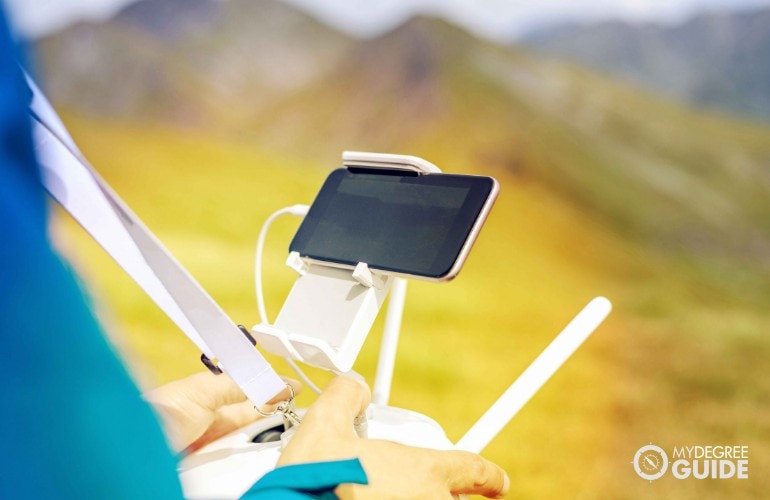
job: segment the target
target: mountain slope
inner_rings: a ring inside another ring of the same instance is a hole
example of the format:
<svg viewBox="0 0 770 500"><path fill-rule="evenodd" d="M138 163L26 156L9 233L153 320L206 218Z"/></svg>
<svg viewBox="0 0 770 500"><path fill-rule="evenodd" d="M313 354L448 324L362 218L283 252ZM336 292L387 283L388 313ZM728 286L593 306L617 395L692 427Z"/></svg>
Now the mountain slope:
<svg viewBox="0 0 770 500"><path fill-rule="evenodd" d="M647 25L631 25L620 22L610 22L593 25L575 25L556 27L533 33L518 42L543 53L566 58L598 68L609 73L696 105L717 108L770 121L770 40L770 8L759 11L703 14L677 26Z"/></svg>
<svg viewBox="0 0 770 500"><path fill-rule="evenodd" d="M38 41L37 50L50 95L59 105L102 116L153 118L191 126L219 127L226 130L236 126L274 99L289 94L333 65L350 43L348 39L298 11L274 0L143 0L129 6L112 19L102 24L84 23Z"/></svg>

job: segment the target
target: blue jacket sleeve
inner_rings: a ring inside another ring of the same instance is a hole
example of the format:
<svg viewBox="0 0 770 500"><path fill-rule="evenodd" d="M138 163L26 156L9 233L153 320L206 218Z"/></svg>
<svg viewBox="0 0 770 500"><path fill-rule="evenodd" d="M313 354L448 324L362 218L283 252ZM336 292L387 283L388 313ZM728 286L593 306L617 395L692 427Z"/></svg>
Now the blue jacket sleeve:
<svg viewBox="0 0 770 500"><path fill-rule="evenodd" d="M243 498L249 500L266 500L270 499L293 500L324 499L337 499L334 491L337 486L345 483L368 484L366 474L358 458L349 460L301 464L280 467L268 473L247 492Z"/></svg>
<svg viewBox="0 0 770 500"><path fill-rule="evenodd" d="M175 470L176 461L167 446L159 424L104 337L72 275L53 252L47 238L46 202L33 152L28 110L29 94L16 61L16 53L0 7L0 366L2 377L0 384L0 477L0 498L182 498L182 492Z"/></svg>

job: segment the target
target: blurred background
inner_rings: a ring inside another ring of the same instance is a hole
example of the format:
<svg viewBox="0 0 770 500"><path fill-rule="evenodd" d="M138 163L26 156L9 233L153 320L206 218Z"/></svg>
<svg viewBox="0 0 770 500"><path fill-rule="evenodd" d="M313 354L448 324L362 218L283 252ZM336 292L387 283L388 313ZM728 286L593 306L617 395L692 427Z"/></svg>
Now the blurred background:
<svg viewBox="0 0 770 500"><path fill-rule="evenodd" d="M460 276L448 285L410 282L391 402L434 417L456 441L585 303L597 294L611 298L615 312L484 453L507 469L512 479L511 497L736 498L761 497L770 486L770 325L770 1L434 1L122 0L83 1L5 0L40 81L93 165L236 321L250 326L258 321L253 288L254 243L264 218L286 204L311 203L325 176L340 165L344 149L416 154L449 172L495 175L502 192ZM116 345L147 388L201 370L196 349L122 271L66 216L56 215L52 229L57 245L77 269ZM631 464L636 449L651 442L668 450L683 445L749 445L749 480L676 480L669 474L651 484L636 475ZM282 264L298 220L279 220L267 240L265 284L270 315L276 315L295 275ZM377 323L355 367L373 382L381 330ZM313 378L322 385L329 375L310 369ZM281 360L271 358L280 372L291 372ZM310 405L314 396L307 390L299 402Z"/></svg>

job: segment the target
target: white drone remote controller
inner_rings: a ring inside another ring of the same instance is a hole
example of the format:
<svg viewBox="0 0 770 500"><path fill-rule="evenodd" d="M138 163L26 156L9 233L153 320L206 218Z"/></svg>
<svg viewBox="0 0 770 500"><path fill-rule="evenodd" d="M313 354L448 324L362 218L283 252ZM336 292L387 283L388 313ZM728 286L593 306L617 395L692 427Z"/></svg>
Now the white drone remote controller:
<svg viewBox="0 0 770 500"><path fill-rule="evenodd" d="M588 304L562 331L457 443L452 443L438 423L427 416L411 411L384 405L372 404L367 411L369 438L388 440L408 445L443 450L458 449L480 453L528 401L604 320L612 308L607 298L597 297ZM283 429L283 418L277 415L259 421L228 435L188 456L178 466L186 498L237 498L244 494L258 479L275 467L283 446L280 436Z"/></svg>

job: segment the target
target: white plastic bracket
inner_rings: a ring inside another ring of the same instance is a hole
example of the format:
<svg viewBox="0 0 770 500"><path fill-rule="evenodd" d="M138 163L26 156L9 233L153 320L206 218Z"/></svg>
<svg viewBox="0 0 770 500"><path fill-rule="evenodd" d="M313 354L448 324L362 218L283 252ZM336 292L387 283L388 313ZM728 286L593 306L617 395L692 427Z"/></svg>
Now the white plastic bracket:
<svg viewBox="0 0 770 500"><path fill-rule="evenodd" d="M351 276L362 285L368 288L375 288L380 289L385 286L386 278L379 276L371 271L366 263L359 263L355 268Z"/></svg>
<svg viewBox="0 0 770 500"><path fill-rule="evenodd" d="M286 265L295 271L301 276L305 275L309 267L308 263L302 258L298 252L292 250L287 258Z"/></svg>
<svg viewBox="0 0 770 500"><path fill-rule="evenodd" d="M381 287L363 285L353 277L350 269L345 269L313 264L308 267L307 272L296 280L276 320L274 325L259 324L253 327L252 335L261 347L274 354L285 356L319 367L341 372L350 371L394 279L386 275ZM373 276L373 281L379 281L379 277Z"/></svg>
<svg viewBox="0 0 770 500"><path fill-rule="evenodd" d="M414 172L420 175L436 173L441 173L439 167L421 158L415 156L394 154L377 153L353 151L345 151L342 156L344 166L350 168L384 169L385 170L404 170Z"/></svg>

